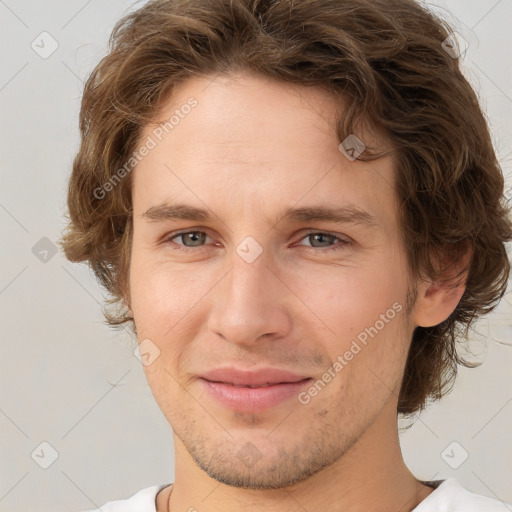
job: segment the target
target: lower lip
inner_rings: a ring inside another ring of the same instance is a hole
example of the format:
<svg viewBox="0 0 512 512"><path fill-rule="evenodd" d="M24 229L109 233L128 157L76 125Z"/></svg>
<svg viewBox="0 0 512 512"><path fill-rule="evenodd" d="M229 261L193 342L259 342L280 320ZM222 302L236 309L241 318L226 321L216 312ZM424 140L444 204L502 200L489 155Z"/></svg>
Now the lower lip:
<svg viewBox="0 0 512 512"><path fill-rule="evenodd" d="M310 383L311 379L306 379L298 382L290 383L283 383L265 387L255 388L239 387L219 382L212 382L201 378L207 393L224 406L238 411L255 412L263 411L277 405L291 397L297 396L300 391Z"/></svg>

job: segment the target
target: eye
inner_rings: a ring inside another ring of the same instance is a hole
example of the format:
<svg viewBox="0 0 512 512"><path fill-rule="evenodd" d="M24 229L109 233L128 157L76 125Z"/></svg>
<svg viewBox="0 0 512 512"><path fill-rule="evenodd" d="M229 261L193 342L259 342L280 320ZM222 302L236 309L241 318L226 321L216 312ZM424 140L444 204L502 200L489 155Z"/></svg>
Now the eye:
<svg viewBox="0 0 512 512"><path fill-rule="evenodd" d="M350 239L346 238L342 238L338 236L329 233L323 232L311 232L300 240L306 240L310 243L305 247L311 247L315 249L321 249L320 252L326 252L332 250L342 250L346 245L350 245L351 243Z"/></svg>
<svg viewBox="0 0 512 512"><path fill-rule="evenodd" d="M163 242L172 243L178 246L182 246L186 248L193 247L201 247L209 236L205 233L201 231L191 231L187 232L183 232L175 235L164 240ZM176 243L175 240L179 240L180 238L182 243Z"/></svg>

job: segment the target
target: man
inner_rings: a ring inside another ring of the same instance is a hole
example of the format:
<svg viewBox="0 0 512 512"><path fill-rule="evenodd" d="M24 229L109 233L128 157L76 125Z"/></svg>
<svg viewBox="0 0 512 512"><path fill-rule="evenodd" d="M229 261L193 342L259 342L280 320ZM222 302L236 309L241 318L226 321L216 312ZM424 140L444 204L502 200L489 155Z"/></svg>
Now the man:
<svg viewBox="0 0 512 512"><path fill-rule="evenodd" d="M477 98L460 71L450 35L436 18L413 1L291 0L154 0L119 22L113 32L111 53L100 62L86 84L80 119L82 141L69 186L70 225L62 243L70 261L88 261L119 307L105 313L112 326L130 322L137 336L149 386L174 432L176 478L172 485L145 488L130 499L107 503L102 511L363 511L506 511L507 504L468 492L455 480L428 482L417 480L403 462L398 439L397 415L419 412L429 399L439 399L455 376L457 336L479 315L491 311L503 294L510 269L504 244L512 238L512 228L503 200L503 178Z"/></svg>

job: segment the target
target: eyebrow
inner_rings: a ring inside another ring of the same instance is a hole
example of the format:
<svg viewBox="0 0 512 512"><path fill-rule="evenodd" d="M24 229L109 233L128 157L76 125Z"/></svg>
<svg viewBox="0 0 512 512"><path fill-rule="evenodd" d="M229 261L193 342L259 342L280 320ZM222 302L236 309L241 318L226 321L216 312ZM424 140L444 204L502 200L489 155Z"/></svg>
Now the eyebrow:
<svg viewBox="0 0 512 512"><path fill-rule="evenodd" d="M349 204L341 207L327 207L323 206L292 208L288 209L278 222L299 222L326 221L343 224L350 223L374 227L378 224L376 218L366 211L352 204ZM141 217L151 222L159 222L179 219L200 222L207 222L212 220L212 217L207 210L183 204L169 204L166 203L149 208L146 212L141 215Z"/></svg>

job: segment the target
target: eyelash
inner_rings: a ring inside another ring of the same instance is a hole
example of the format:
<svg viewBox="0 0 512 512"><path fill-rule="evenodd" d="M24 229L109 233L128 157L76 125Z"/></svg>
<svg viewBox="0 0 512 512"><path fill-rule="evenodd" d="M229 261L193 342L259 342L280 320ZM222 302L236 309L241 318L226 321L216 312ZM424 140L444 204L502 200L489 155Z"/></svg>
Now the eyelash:
<svg viewBox="0 0 512 512"><path fill-rule="evenodd" d="M344 239L332 233L321 231L310 231L299 240L301 241L312 235L326 235L338 240L340 245L336 245L324 248L309 246L302 246L312 250L315 252L325 253L342 250L347 246L352 245L352 241L348 239ZM209 236L208 234L202 231L193 230L191 231L184 231L176 233L173 233L163 239L162 243L166 245L172 245L174 250L183 252L187 252L203 248L204 246L189 247L184 245L175 243L172 240L181 236L193 233L203 233Z"/></svg>

